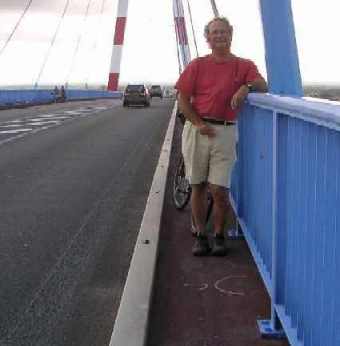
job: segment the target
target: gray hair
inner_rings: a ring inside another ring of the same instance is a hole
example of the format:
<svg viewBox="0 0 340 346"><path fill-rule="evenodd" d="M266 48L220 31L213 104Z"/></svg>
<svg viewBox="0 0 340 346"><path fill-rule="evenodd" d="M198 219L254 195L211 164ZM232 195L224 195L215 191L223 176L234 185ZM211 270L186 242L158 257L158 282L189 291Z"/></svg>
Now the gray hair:
<svg viewBox="0 0 340 346"><path fill-rule="evenodd" d="M215 17L206 24L204 28L204 36L206 39L209 33L209 28L210 24L216 21L220 21L224 23L230 28L231 28L231 26L229 21L226 17L218 16L220 17Z"/></svg>

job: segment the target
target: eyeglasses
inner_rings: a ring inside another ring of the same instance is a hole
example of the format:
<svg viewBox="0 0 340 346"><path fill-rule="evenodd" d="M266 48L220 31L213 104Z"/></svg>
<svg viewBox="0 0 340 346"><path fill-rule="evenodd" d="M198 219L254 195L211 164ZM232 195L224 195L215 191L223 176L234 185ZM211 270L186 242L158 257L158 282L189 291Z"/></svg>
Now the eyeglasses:
<svg viewBox="0 0 340 346"><path fill-rule="evenodd" d="M219 35L217 34L225 35L231 33L227 30L212 30L214 31L210 31L209 34L212 35Z"/></svg>

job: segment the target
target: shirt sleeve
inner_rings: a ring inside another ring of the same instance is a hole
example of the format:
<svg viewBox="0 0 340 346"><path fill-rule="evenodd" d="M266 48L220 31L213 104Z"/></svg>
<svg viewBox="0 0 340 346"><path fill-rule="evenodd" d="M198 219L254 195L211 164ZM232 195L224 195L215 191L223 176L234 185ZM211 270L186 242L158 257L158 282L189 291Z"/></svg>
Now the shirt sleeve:
<svg viewBox="0 0 340 346"><path fill-rule="evenodd" d="M249 60L248 59L248 63L246 75L245 77L246 83L249 83L255 80L259 79L263 79L263 78L254 62L253 62Z"/></svg>
<svg viewBox="0 0 340 346"><path fill-rule="evenodd" d="M184 69L175 85L175 89L176 89L181 93L189 97L193 96L194 95L195 83L197 78L198 70L198 66L197 59L195 59Z"/></svg>

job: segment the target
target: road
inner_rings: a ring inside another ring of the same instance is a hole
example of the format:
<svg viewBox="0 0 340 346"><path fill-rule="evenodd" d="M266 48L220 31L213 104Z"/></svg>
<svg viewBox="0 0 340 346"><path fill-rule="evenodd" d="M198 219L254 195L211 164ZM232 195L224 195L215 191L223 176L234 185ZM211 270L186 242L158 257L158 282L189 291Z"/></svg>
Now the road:
<svg viewBox="0 0 340 346"><path fill-rule="evenodd" d="M150 108L122 108L120 101L110 100L79 102L4 111L0 111L0 178L1 182L0 207L0 345L10 346L70 346L108 346L115 317L149 190L173 104L171 100L160 101L155 99Z"/></svg>

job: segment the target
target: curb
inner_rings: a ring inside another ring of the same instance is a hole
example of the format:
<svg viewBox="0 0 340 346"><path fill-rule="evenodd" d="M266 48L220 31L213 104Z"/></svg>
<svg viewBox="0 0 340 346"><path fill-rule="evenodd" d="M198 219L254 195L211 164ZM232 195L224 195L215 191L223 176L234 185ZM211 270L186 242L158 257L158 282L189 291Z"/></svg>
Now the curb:
<svg viewBox="0 0 340 346"><path fill-rule="evenodd" d="M153 285L156 267L158 250L159 234L169 165L176 117L177 104L175 104L161 151L159 161L153 179L136 243L120 304L114 326L109 346L144 346L146 342L150 307L152 298Z"/></svg>

